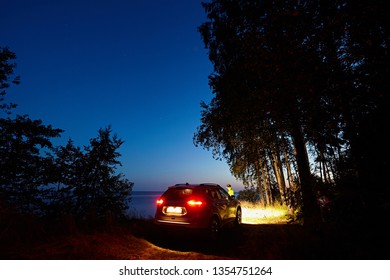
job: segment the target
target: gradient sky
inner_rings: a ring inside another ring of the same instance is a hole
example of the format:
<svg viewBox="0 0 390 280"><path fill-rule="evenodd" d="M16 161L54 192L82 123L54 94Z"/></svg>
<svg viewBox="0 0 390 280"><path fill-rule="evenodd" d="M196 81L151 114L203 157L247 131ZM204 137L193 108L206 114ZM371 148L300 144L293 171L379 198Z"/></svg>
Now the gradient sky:
<svg viewBox="0 0 390 280"><path fill-rule="evenodd" d="M231 176L227 163L213 159L211 152L193 145L192 137L200 123L200 101L209 101L213 97L208 84L208 76L213 70L197 28L206 19L200 0L152 0L148 1L118 0L25 1L19 0L1 0L0 35L0 46L10 48L17 56L15 73L21 76L21 85L9 88L6 100L19 104L14 113L27 114L32 118L42 119L44 123L66 130L55 144L64 144L71 137L79 147L89 143L90 138L96 137L99 129L111 125L112 129L125 142L120 150L122 166L118 170L135 183L135 190L160 190L171 184L189 182L214 182L223 185L230 183L238 190L243 185Z"/></svg>

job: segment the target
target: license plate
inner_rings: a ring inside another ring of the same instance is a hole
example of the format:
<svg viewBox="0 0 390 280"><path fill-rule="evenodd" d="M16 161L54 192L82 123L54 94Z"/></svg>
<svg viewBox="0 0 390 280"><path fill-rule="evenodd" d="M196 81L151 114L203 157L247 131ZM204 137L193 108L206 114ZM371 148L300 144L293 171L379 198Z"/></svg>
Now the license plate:
<svg viewBox="0 0 390 280"><path fill-rule="evenodd" d="M172 214L182 214L183 210L182 211L182 207L177 207L169 206L168 208L167 206L166 212Z"/></svg>
<svg viewBox="0 0 390 280"><path fill-rule="evenodd" d="M187 213L184 207L174 206L167 206L163 208L163 213L167 215L181 216L186 214Z"/></svg>

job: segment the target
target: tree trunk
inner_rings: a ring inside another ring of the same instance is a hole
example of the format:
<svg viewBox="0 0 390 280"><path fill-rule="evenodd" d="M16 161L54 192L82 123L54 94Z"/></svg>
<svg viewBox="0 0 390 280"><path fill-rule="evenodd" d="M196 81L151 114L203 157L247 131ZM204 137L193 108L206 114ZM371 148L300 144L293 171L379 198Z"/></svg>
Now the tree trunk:
<svg viewBox="0 0 390 280"><path fill-rule="evenodd" d="M283 170L280 169L280 159L278 154L274 152L271 151L273 168L274 170L275 176L277 180L278 185L282 204L286 204L285 200L286 196L285 189L285 183L284 179Z"/></svg>
<svg viewBox="0 0 390 280"><path fill-rule="evenodd" d="M293 183L292 178L293 178L290 164L286 149L284 149L284 156L285 162L287 173L287 179L289 187L291 187Z"/></svg>
<svg viewBox="0 0 390 280"><path fill-rule="evenodd" d="M263 182L264 190L266 205L272 205L272 198L271 187L269 171L268 168L267 163L265 160L261 162L263 173Z"/></svg>
<svg viewBox="0 0 390 280"><path fill-rule="evenodd" d="M326 161L324 150L325 150L324 145L318 145L317 150L318 148L318 153L320 161L320 171L322 175L322 181L327 184L328 183L330 182L329 179L330 178L328 169L326 163L327 159Z"/></svg>
<svg viewBox="0 0 390 280"><path fill-rule="evenodd" d="M296 157L301 185L303 208L304 225L310 228L315 228L321 221L320 209L316 203L315 197L313 191L313 182L310 170L310 167L307 155L306 147L301 128L297 120L292 127L292 132L293 144L295 148L296 153Z"/></svg>
<svg viewBox="0 0 390 280"><path fill-rule="evenodd" d="M265 189L262 183L262 177L264 177L264 176L261 171L261 164L260 160L256 162L255 163L255 168L257 184L260 198L260 202L263 207L265 206Z"/></svg>

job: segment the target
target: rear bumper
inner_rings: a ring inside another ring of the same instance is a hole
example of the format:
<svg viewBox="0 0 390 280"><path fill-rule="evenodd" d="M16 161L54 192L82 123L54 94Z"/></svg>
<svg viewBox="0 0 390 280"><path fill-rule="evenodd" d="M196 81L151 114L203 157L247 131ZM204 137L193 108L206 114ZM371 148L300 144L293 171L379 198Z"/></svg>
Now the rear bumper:
<svg viewBox="0 0 390 280"><path fill-rule="evenodd" d="M183 217L167 216L163 215L159 215L155 217L154 222L156 225L164 227L189 228L187 229L205 229L209 227L209 221L210 219L202 217L196 218L192 217L192 218Z"/></svg>
<svg viewBox="0 0 390 280"><path fill-rule="evenodd" d="M191 224L187 222L175 221L164 220L158 219L160 220L155 220L155 224L164 225L174 225L181 226L185 227L190 225Z"/></svg>
<svg viewBox="0 0 390 280"><path fill-rule="evenodd" d="M154 224L156 232L160 238L177 240L175 239L179 238L181 240L190 238L190 240L193 240L197 238L207 238L209 230L205 228L190 227L187 225L173 224L161 223L157 222Z"/></svg>

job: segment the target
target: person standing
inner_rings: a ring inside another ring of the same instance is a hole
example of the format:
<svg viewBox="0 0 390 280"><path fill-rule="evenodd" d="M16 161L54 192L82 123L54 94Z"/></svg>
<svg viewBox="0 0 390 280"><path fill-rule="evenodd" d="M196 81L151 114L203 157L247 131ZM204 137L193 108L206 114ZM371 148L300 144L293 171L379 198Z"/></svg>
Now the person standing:
<svg viewBox="0 0 390 280"><path fill-rule="evenodd" d="M227 184L227 189L229 196L234 196L234 191L231 185L229 184Z"/></svg>

